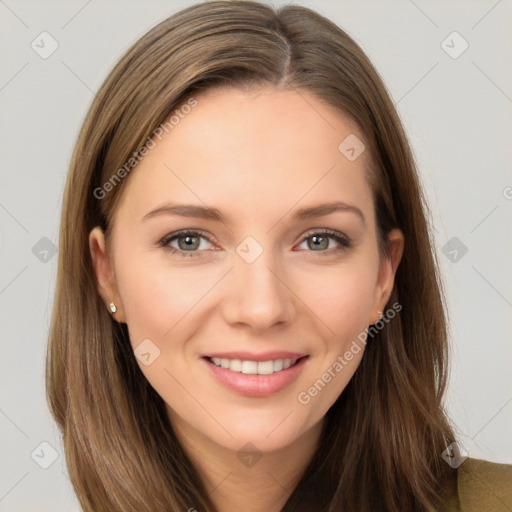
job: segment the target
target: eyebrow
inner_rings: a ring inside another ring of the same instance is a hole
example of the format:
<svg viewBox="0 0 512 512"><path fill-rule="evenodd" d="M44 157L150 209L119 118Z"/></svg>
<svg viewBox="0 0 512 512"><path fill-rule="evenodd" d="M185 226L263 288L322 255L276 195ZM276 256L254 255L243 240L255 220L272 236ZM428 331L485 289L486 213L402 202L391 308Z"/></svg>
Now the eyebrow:
<svg viewBox="0 0 512 512"><path fill-rule="evenodd" d="M168 203L154 209L144 215L143 220L162 215L170 215L199 218L225 223L226 219L219 209L187 204L174 204ZM311 218L322 217L337 212L355 213L362 221L364 225L366 222L363 212L357 207L346 203L342 201L334 201L297 210L292 217L293 220L306 220Z"/></svg>

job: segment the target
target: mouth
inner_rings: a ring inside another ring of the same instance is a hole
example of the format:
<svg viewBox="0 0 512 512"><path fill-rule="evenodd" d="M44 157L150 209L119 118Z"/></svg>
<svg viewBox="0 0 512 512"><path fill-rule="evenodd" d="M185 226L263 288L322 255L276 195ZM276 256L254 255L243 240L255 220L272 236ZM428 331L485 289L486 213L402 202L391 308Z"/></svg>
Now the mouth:
<svg viewBox="0 0 512 512"><path fill-rule="evenodd" d="M258 357L259 361L254 361L255 357L248 359L204 356L200 359L205 363L210 375L225 388L239 395L250 397L265 397L275 394L289 386L297 379L309 361L309 355L294 354L295 357L282 357L274 358Z"/></svg>
<svg viewBox="0 0 512 512"><path fill-rule="evenodd" d="M274 373L280 372L294 366L302 359L307 356L296 358L286 358L272 359L265 361L260 361L214 357L206 357L207 360L218 367L249 375L270 375Z"/></svg>

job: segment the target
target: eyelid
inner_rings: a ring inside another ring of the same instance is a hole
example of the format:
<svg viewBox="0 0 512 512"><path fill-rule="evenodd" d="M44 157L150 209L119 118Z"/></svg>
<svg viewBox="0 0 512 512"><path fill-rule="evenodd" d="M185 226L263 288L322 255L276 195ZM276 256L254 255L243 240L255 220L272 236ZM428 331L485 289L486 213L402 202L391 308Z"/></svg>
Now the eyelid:
<svg viewBox="0 0 512 512"><path fill-rule="evenodd" d="M168 234L163 237L160 241L169 240L176 237L185 235L190 234L194 234L200 235L212 242L215 240L213 236L206 232L200 229L194 228L186 228L184 229L175 231Z"/></svg>
<svg viewBox="0 0 512 512"><path fill-rule="evenodd" d="M339 238L348 245L352 245L352 239L343 233L338 231L327 228L313 228L304 233L301 237L301 243L310 237L316 234L321 235L328 235L334 238Z"/></svg>

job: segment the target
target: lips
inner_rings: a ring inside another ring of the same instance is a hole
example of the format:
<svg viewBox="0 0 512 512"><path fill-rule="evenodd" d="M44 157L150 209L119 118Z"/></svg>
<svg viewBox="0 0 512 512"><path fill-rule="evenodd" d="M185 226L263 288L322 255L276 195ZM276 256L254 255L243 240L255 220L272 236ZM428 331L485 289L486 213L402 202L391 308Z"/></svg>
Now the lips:
<svg viewBox="0 0 512 512"><path fill-rule="evenodd" d="M228 389L240 395L251 397L266 397L283 390L298 378L309 358L307 354L292 352L275 351L257 354L244 352L227 352L211 354L202 358L208 370L215 380Z"/></svg>

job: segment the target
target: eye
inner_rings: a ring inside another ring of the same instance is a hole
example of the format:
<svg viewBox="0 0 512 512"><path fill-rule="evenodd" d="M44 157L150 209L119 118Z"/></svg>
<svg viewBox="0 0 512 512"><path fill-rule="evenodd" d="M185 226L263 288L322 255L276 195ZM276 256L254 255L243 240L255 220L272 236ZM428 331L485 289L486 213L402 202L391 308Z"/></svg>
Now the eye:
<svg viewBox="0 0 512 512"><path fill-rule="evenodd" d="M208 249L202 241L205 240L209 245L213 242L204 234L198 231L184 230L167 235L158 244L173 254L178 254L184 257L189 256L191 257L200 256L202 251ZM171 245L172 241L177 243L177 247Z"/></svg>
<svg viewBox="0 0 512 512"><path fill-rule="evenodd" d="M159 245L172 254L178 254L184 257L200 257L204 251L209 249L208 245L213 243L209 236L199 231L187 230L182 230L168 235L159 241ZM321 256L333 254L347 249L352 246L352 242L350 238L339 232L331 230L326 229L322 230L311 231L304 236L301 242L302 246L305 242L310 252L317 252ZM206 241L206 248L204 243L201 241ZM332 241L335 241L333 246ZM338 244L338 247L334 245ZM176 243L176 245L171 244Z"/></svg>
<svg viewBox="0 0 512 512"><path fill-rule="evenodd" d="M312 250L309 252L316 252L321 253L318 255L329 255L335 252L346 250L352 246L352 242L350 238L339 232L331 230L325 229L310 232L306 234L302 240L301 245L306 244L308 249ZM332 245L331 240L338 244L338 248Z"/></svg>

